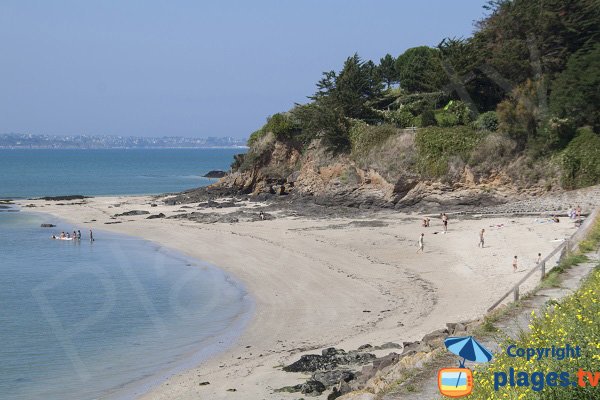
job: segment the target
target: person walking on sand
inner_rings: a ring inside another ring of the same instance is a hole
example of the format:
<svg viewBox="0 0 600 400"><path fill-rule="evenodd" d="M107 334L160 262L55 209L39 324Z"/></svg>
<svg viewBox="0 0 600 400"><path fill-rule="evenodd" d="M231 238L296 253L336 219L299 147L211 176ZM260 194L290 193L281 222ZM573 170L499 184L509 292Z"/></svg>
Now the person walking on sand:
<svg viewBox="0 0 600 400"><path fill-rule="evenodd" d="M515 254L512 265L513 267L513 272L517 272L518 264L518 260L516 255Z"/></svg>
<svg viewBox="0 0 600 400"><path fill-rule="evenodd" d="M448 232L447 231L448 223L448 215L447 217L446 213L442 213L442 220L444 229L444 233Z"/></svg>
<svg viewBox="0 0 600 400"><path fill-rule="evenodd" d="M478 247L484 248L484 237L485 229L481 229L479 236L480 240L479 241Z"/></svg>
<svg viewBox="0 0 600 400"><path fill-rule="evenodd" d="M541 263L542 257L541 253L538 253L538 256L536 260L536 265L539 265Z"/></svg>
<svg viewBox="0 0 600 400"><path fill-rule="evenodd" d="M419 251L424 252L424 233L421 233L421 234L418 241L418 245L417 254Z"/></svg>

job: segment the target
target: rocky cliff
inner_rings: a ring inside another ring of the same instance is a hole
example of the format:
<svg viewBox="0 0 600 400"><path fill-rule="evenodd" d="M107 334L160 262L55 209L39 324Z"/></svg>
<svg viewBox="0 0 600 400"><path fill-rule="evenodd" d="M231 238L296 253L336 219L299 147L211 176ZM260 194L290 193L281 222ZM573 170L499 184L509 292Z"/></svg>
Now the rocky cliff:
<svg viewBox="0 0 600 400"><path fill-rule="evenodd" d="M414 144L410 134L403 134L392 138L382 145L359 157L351 154L333 154L327 151L316 141L305 149L301 149L292 143L277 141L270 135L252 147L247 154L237 158L232 172L210 187L207 192L219 195L245 194L260 199L275 198L281 196L296 196L310 199L318 204L365 208L414 208L421 209L437 207L464 208L497 204L541 193L547 189L541 184L525 187L512 177L509 170L493 169L482 173L475 168L462 164L450 165L450 171L445 177L438 179L428 179L415 172L413 167L415 154Z"/></svg>

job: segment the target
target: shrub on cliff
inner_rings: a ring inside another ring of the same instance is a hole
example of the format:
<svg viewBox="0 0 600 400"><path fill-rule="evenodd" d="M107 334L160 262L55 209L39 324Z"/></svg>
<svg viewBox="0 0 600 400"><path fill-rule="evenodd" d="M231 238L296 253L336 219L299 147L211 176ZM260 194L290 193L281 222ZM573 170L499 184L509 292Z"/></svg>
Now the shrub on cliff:
<svg viewBox="0 0 600 400"><path fill-rule="evenodd" d="M400 109L388 112L386 112L385 117L386 121L393 124L397 127L402 128L410 127L415 125L415 118L413 114L409 110L404 108L400 108Z"/></svg>
<svg viewBox="0 0 600 400"><path fill-rule="evenodd" d="M495 111L489 111L479 115L473 123L473 125L476 129L489 131L494 133L498 128L498 119L497 115Z"/></svg>
<svg viewBox="0 0 600 400"><path fill-rule="evenodd" d="M469 164L476 171L480 173L487 173L494 169L498 169L506 165L513 157L516 144L508 135L500 132L494 132L484 136L473 149L469 160Z"/></svg>
<svg viewBox="0 0 600 400"><path fill-rule="evenodd" d="M393 126L389 124L384 124L376 126L370 126L361 121L359 121L354 123L350 130L350 139L352 150L352 154L357 155L366 154L372 148L385 142L389 137L398 133L398 130Z"/></svg>
<svg viewBox="0 0 600 400"><path fill-rule="evenodd" d="M578 130L576 137L572 140L563 152L561 156L561 164L563 171L562 178L564 188L576 188L583 187L600 183L600 136L596 134L589 128L583 128Z"/></svg>
<svg viewBox="0 0 600 400"><path fill-rule="evenodd" d="M420 116L418 126L423 127L435 126L437 125L437 121L434 114L433 110L425 110Z"/></svg>
<svg viewBox="0 0 600 400"><path fill-rule="evenodd" d="M248 146L252 146L259 139L268 133L272 133L277 140L281 140L290 139L301 130L299 121L294 118L292 114L288 113L277 113L272 116L268 117L266 124L258 130L252 133L248 141Z"/></svg>
<svg viewBox="0 0 600 400"><path fill-rule="evenodd" d="M450 128L434 127L422 128L416 134L415 141L418 157L417 166L418 170L423 176L433 178L443 177L449 171L449 161L458 159L467 162L474 147L481 141L482 137L478 132L468 126L459 126Z"/></svg>

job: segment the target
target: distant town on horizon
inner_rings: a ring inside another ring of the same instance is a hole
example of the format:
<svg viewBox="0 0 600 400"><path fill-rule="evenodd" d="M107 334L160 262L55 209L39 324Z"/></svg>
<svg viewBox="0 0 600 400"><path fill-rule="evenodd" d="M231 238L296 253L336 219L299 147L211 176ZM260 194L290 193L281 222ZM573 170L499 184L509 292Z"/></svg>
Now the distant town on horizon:
<svg viewBox="0 0 600 400"><path fill-rule="evenodd" d="M229 137L200 137L196 138L182 137L147 137L125 136L95 135L41 135L9 133L11 134L0 134L0 148L9 149L27 148L32 149L117 149L140 148L235 148L246 147L246 139Z"/></svg>

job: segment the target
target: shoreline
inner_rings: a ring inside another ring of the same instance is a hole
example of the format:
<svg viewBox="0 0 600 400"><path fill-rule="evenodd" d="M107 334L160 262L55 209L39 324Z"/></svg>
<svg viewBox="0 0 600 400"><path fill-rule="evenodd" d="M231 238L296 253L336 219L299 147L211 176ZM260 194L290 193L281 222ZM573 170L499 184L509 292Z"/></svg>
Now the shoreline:
<svg viewBox="0 0 600 400"><path fill-rule="evenodd" d="M130 399L151 391L172 377L198 365L230 349L243 333L253 316L255 305L247 289L241 282L217 267L186 255L175 249L166 247L159 243L117 232L113 232L103 229L98 229L94 231L95 237L107 243L110 248L112 242L135 240L148 251L160 254L160 258L165 257L189 268L208 270L211 275L216 271L218 275L223 277L224 281L240 293L239 311L229 320L227 327L197 341L193 346L194 348L177 355L173 358L174 354L170 354L168 359L164 359L163 364L155 364L158 368L148 375L134 377L130 380L119 385L103 389L97 398L124 399ZM33 218L37 221L52 221L56 228L42 228L54 233L55 229L68 231L70 226L81 226L76 221L56 216L46 212L18 207L13 210L25 218ZM80 243L69 242L64 245L80 247ZM90 240L85 236L80 240L86 243Z"/></svg>
<svg viewBox="0 0 600 400"><path fill-rule="evenodd" d="M375 212L367 217L315 219L282 216L270 221L204 224L178 219L144 219L148 215L113 218L114 214L133 209L175 215L182 205L150 207L156 196L115 196L87 199L85 204L61 206L44 201L26 201L37 205L35 211L46 212L76 224L138 236L212 264L241 281L256 300L255 316L232 348L200 365L174 376L140 397L144 399L191 398L205 396L216 399L239 398L239 391L247 398L296 398L294 394L280 393L273 395L273 389L299 383L303 376L283 372L275 367L289 364L302 355L332 346L353 349L366 343L377 344L415 340L451 321L480 317L490 300L522 275L526 268L513 275L500 259L513 252L497 247L485 258L493 265L479 266L476 254L476 227L506 221L507 217L478 220L452 220L449 235L433 235L434 226L427 231L426 254L414 254L414 235L420 220L419 216L386 211ZM533 249L552 248L557 234L564 236L573 230L566 224L552 227L548 224L531 225L531 218L514 217L515 222L492 231L491 235L505 245L516 240L516 247ZM494 288L479 288L467 279L474 275L498 281ZM456 234L470 232L473 244ZM247 204L247 210L259 209L262 204ZM530 241L518 241L533 230ZM353 224L356 220L376 223ZM451 242L449 254L446 242ZM199 386L207 380L209 385Z"/></svg>

